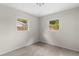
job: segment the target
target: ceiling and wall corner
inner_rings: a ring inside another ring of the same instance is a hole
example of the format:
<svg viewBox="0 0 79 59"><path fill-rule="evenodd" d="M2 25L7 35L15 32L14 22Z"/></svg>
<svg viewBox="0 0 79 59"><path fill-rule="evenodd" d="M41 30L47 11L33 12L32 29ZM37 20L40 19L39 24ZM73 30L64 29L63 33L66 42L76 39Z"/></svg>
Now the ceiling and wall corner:
<svg viewBox="0 0 79 59"><path fill-rule="evenodd" d="M27 13L31 14L35 16L40 17L50 14L62 11L70 9L77 7L79 7L79 4L77 3L5 3L1 5L9 6L9 7L18 9Z"/></svg>

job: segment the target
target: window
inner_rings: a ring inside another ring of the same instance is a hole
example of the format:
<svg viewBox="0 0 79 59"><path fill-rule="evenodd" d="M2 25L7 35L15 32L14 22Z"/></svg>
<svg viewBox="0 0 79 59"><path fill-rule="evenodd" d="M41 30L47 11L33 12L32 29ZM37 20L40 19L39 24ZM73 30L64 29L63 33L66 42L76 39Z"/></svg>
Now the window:
<svg viewBox="0 0 79 59"><path fill-rule="evenodd" d="M49 29L52 30L59 30L59 20L57 19L55 20L51 20L49 23Z"/></svg>
<svg viewBox="0 0 79 59"><path fill-rule="evenodd" d="M18 18L16 23L17 25L17 31L23 31L28 30L28 28L27 19L25 18Z"/></svg>

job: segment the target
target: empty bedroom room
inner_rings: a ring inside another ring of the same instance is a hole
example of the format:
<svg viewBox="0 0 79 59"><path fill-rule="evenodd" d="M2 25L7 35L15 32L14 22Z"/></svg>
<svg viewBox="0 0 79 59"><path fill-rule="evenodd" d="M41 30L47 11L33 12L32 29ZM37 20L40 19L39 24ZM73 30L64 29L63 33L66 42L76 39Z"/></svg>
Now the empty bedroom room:
<svg viewBox="0 0 79 59"><path fill-rule="evenodd" d="M78 27L79 23L79 3L0 3L0 56L79 56L79 25Z"/></svg>

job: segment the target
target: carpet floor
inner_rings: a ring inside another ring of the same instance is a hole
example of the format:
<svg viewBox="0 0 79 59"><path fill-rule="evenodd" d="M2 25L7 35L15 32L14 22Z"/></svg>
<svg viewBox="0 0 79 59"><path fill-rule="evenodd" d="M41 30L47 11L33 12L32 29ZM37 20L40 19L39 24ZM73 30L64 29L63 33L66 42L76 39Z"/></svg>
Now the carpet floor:
<svg viewBox="0 0 79 59"><path fill-rule="evenodd" d="M8 53L1 55L4 56L79 56L79 52L74 51L67 49L55 46L49 45L50 44L40 43L35 43L35 44L25 47L20 48Z"/></svg>

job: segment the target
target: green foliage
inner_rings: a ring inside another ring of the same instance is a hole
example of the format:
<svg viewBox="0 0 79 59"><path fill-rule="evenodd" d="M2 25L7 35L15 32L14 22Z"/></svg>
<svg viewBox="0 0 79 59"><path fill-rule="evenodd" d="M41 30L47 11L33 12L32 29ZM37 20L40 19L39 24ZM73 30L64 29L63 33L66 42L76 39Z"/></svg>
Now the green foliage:
<svg viewBox="0 0 79 59"><path fill-rule="evenodd" d="M19 18L16 20L24 23L27 23L27 19L22 18Z"/></svg>
<svg viewBox="0 0 79 59"><path fill-rule="evenodd" d="M59 20L52 20L51 22L50 20L50 25L48 26L52 29L57 30L59 29Z"/></svg>
<svg viewBox="0 0 79 59"><path fill-rule="evenodd" d="M49 24L54 24L52 25L57 24L60 22L57 20L53 20L49 22L51 23Z"/></svg>

